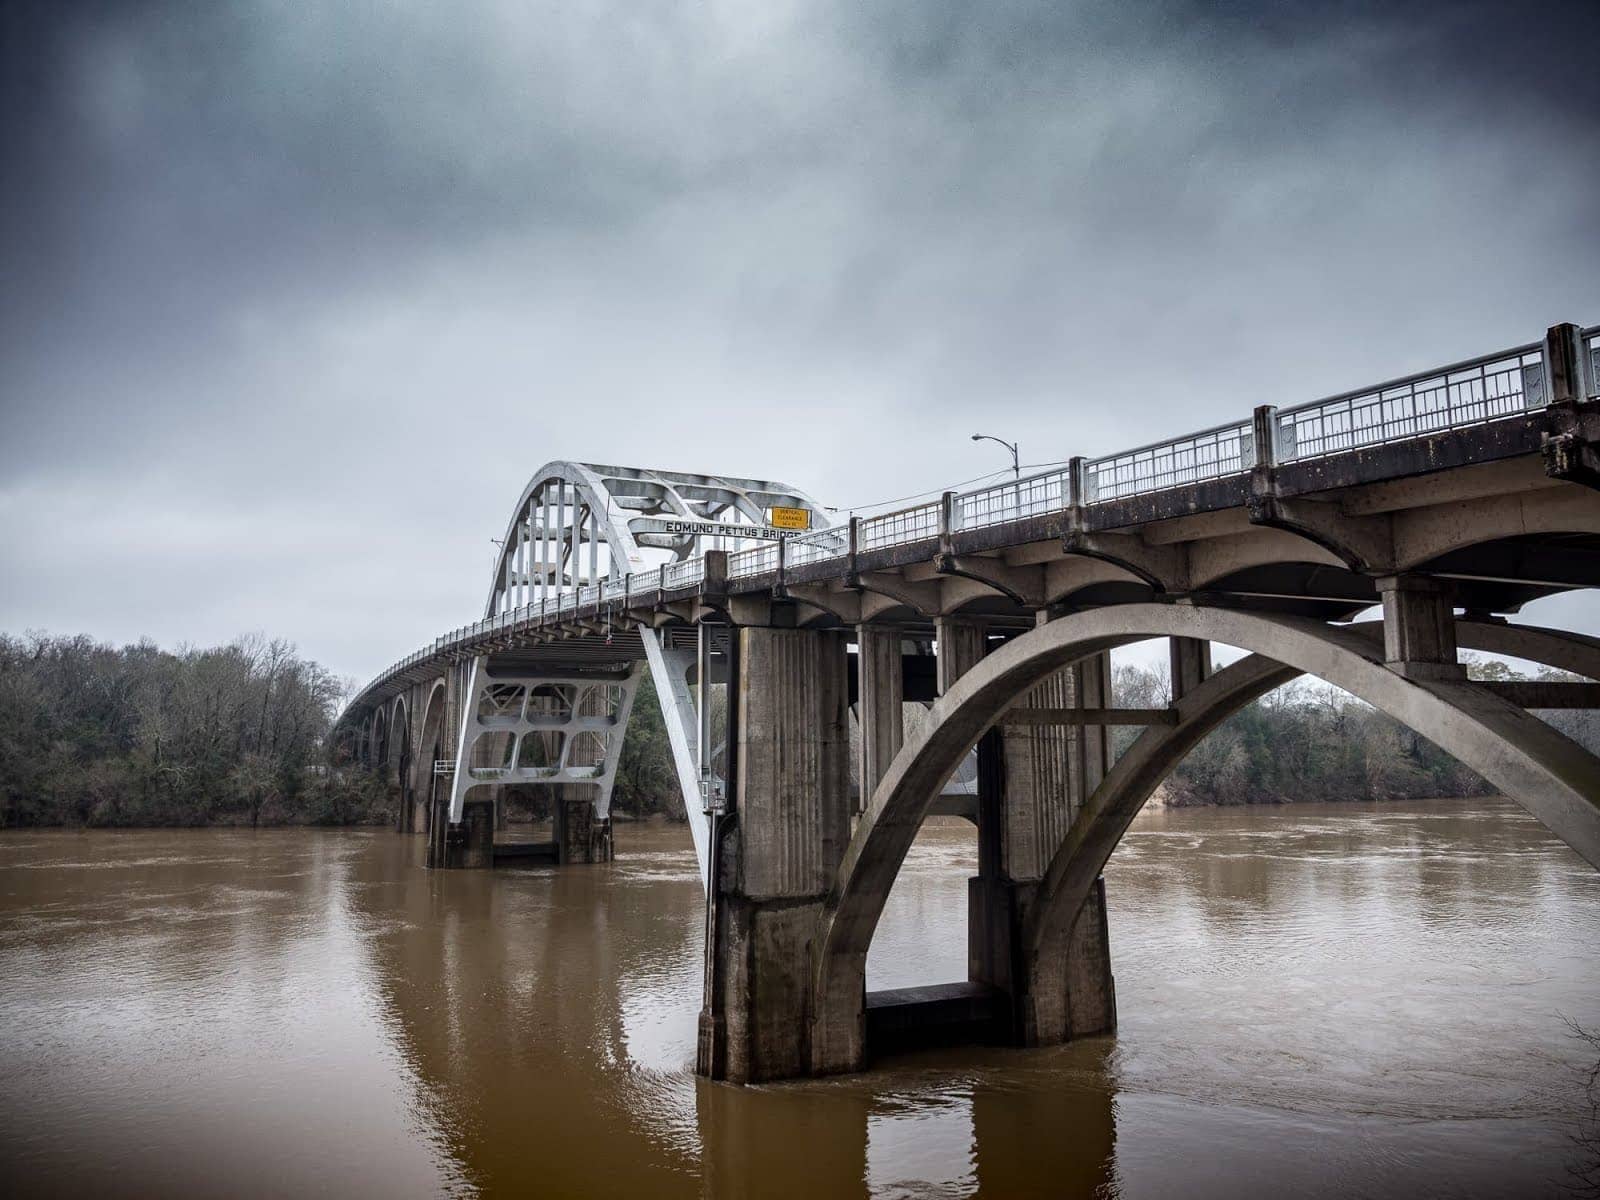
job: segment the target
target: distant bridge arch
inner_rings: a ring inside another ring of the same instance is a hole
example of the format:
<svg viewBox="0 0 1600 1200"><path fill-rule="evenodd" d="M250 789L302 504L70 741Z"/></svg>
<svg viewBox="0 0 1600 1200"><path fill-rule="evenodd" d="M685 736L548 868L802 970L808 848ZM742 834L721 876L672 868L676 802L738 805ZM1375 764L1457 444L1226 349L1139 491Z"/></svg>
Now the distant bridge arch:
<svg viewBox="0 0 1600 1200"><path fill-rule="evenodd" d="M829 527L827 512L810 495L785 483L552 460L536 470L522 490L504 529L484 605L485 622L541 615L566 603L598 603L621 579L655 584L657 593L674 579L674 570L698 549L774 545L767 515L775 508L805 511L812 529ZM702 774L691 677L696 669L696 652L648 623L626 618L593 622L588 645L565 652L556 644L541 656L546 664L474 658L455 754L449 820L459 822L470 789L508 782L593 784L595 817L608 820L610 797L642 662L649 664L702 872L707 869L708 833L700 798ZM542 686L577 686L584 698L559 726L534 711L535 692ZM520 711L485 715L485 698L497 684L505 697L520 685ZM607 681L620 690L620 702L602 702L586 684ZM500 766L484 766L479 741L492 743ZM552 739L560 745L554 765L546 761Z"/></svg>

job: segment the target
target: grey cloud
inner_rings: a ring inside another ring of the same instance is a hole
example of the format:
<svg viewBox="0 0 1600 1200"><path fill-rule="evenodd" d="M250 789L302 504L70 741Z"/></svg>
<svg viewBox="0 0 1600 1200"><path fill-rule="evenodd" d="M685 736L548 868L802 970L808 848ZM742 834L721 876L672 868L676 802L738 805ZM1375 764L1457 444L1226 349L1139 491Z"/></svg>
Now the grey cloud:
<svg viewBox="0 0 1600 1200"><path fill-rule="evenodd" d="M257 627L296 636L316 655L361 674L477 609L486 543L526 475L545 458L572 457L784 477L845 504L933 488L993 466L964 437L978 421L1019 439L1033 461L1104 451L1534 336L1551 321L1598 319L1600 77L1583 58L1600 34L1594 6L1394 5L1154 4L537 6L488 1L450 6L43 4L6 9L0 81L8 187L0 197L0 420L1 623L205 639ZM116 606L82 583L89 563L120 581Z"/></svg>

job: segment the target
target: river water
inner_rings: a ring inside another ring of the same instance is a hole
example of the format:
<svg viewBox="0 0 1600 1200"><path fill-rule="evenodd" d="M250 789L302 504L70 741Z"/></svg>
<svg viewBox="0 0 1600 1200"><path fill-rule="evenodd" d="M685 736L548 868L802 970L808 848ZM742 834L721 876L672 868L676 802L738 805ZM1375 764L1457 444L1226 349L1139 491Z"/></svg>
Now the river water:
<svg viewBox="0 0 1600 1200"><path fill-rule="evenodd" d="M1597 1162L1575 1139L1591 1129L1582 1078L1595 1059L1562 1018L1600 1029L1600 876L1511 804L1479 801L1145 812L1106 871L1120 1032L1050 1050L949 1050L889 1060L860 1076L757 1088L705 1084L691 1074L700 991L702 897L685 828L620 826L616 864L559 871L425 872L420 840L382 831L7 833L0 838L0 1177L8 1195L515 1195L924 1196L1563 1196L1572 1170ZM925 828L892 898L868 965L873 988L963 977L966 889L976 850L970 825L944 821Z"/></svg>

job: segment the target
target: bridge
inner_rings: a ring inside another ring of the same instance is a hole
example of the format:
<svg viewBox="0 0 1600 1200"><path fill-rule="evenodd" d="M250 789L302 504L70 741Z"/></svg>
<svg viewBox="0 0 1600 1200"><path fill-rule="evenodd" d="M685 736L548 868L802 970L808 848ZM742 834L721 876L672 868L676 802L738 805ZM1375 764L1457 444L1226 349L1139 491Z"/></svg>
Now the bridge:
<svg viewBox="0 0 1600 1200"><path fill-rule="evenodd" d="M708 898L699 1071L741 1083L856 1070L883 1047L970 1039L1039 1046L1116 1028L1102 869L1140 806L1199 739L1243 705L1303 673L1331 682L1409 725L1520 803L1590 863L1600 867L1600 761L1529 710L1600 707L1600 639L1510 620L1528 601L1600 583L1600 326L1565 324L1530 343L1306 404L1267 407L1210 429L891 512L837 522L807 492L780 482L552 461L536 472L510 512L482 618L437 638L369 682L340 715L335 734L353 757L391 773L402 798L401 830L426 834L429 866L486 868L528 850L496 834L513 796L542 791L554 812L553 862L599 862L612 854L611 798L624 736L644 667L660 702ZM969 883L968 982L869 995L866 955L891 885L921 823L933 811L963 811L978 824L978 874ZM1119 709L1111 690L1110 650L1157 637L1170 644L1171 703L1158 709ZM1493 683L1469 681L1457 653L1463 647L1549 664L1592 682ZM1142 730L1118 757L1107 734L1118 724ZM1217 669L1213 642L1245 653Z"/></svg>

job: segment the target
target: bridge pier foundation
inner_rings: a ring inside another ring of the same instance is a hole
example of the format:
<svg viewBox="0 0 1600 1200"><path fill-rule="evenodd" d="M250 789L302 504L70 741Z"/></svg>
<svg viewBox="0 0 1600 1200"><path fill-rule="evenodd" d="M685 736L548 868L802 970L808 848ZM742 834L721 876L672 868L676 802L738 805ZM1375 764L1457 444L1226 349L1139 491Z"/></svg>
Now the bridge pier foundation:
<svg viewBox="0 0 1600 1200"><path fill-rule="evenodd" d="M850 835L847 643L840 633L746 626L739 629L735 816L718 818L713 840L705 968L705 1001L700 1020L697 1070L703 1075L743 1083L810 1074L811 953L823 904Z"/></svg>
<svg viewBox="0 0 1600 1200"><path fill-rule="evenodd" d="M470 869L492 869L494 858L495 803L491 800L469 800L463 806L461 823L453 825L448 821L447 801L442 803L436 812L429 839L427 865L431 868Z"/></svg>
<svg viewBox="0 0 1600 1200"><path fill-rule="evenodd" d="M587 795L557 797L553 807L554 828L558 865L611 862L613 855L611 819L596 816L592 799ZM574 791L587 791L575 787Z"/></svg>

